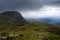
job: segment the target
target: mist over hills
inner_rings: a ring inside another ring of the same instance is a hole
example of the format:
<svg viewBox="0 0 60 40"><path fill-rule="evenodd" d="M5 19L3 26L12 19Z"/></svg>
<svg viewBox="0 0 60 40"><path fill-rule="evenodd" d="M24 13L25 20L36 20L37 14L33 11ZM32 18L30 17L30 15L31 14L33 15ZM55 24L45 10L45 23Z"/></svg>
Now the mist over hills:
<svg viewBox="0 0 60 40"><path fill-rule="evenodd" d="M60 18L30 18L26 19L29 20L31 22L45 22L50 24L59 25L60 25Z"/></svg>
<svg viewBox="0 0 60 40"><path fill-rule="evenodd" d="M4 24L5 23L7 23L8 25L11 24L13 24L16 25L14 24L19 25L22 23L26 23L26 19L23 18L23 15L20 15L22 14L17 11L6 11L2 13L0 13L0 23L2 23ZM33 22L37 21L35 22L46 22L51 24L60 25L60 19L59 18L55 19L57 18L28 18L27 21ZM8 24L7 22L9 21L11 23ZM5 22L3 23L3 22L5 19ZM21 22L21 20L22 20L22 21ZM19 23L19 21L20 21L20 22Z"/></svg>

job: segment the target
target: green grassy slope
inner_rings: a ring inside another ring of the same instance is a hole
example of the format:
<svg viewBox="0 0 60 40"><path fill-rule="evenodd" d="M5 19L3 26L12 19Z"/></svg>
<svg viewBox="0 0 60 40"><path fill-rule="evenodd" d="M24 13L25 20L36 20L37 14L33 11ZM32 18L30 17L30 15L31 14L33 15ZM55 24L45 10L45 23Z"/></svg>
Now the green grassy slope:
<svg viewBox="0 0 60 40"><path fill-rule="evenodd" d="M10 27L0 29L0 39L3 40L60 40L60 27L49 24L40 22L33 22L35 23L30 23L21 27L12 27L8 28ZM4 37L5 37L5 38L4 39Z"/></svg>

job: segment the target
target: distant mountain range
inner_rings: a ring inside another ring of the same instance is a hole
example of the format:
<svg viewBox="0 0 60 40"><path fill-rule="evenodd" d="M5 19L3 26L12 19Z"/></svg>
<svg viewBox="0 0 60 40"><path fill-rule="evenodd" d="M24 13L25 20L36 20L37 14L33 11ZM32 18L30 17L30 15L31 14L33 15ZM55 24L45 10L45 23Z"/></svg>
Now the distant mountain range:
<svg viewBox="0 0 60 40"><path fill-rule="evenodd" d="M19 12L15 11L5 11L7 12L0 13L0 27L8 25L6 26L21 26L27 23L27 22L22 16Z"/></svg>
<svg viewBox="0 0 60 40"><path fill-rule="evenodd" d="M31 18L26 20L29 20L31 22L44 22L56 25L60 25L60 18Z"/></svg>

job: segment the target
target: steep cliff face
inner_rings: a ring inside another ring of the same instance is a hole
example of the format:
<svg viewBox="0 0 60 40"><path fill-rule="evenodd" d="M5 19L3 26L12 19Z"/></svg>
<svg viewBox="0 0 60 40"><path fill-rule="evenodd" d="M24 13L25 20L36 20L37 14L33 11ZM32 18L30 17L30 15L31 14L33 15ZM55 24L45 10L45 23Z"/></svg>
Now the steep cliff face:
<svg viewBox="0 0 60 40"><path fill-rule="evenodd" d="M5 25L12 26L21 26L27 23L27 22L22 16L19 12L15 11L5 11L7 12L0 13L0 26L7 26Z"/></svg>

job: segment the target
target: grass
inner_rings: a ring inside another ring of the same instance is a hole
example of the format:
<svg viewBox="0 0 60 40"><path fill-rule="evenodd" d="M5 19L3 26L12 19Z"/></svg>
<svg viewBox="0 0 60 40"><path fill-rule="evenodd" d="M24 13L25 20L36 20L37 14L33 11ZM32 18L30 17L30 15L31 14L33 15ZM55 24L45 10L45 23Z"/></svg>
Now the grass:
<svg viewBox="0 0 60 40"><path fill-rule="evenodd" d="M34 23L30 23L23 26L18 27L16 26L17 27L12 27L0 28L0 37L3 37L1 38L0 39L3 40L60 40L60 34L59 30L60 32L60 27L59 26L55 26L47 23L37 22L32 22ZM2 38L5 36L7 38Z"/></svg>

